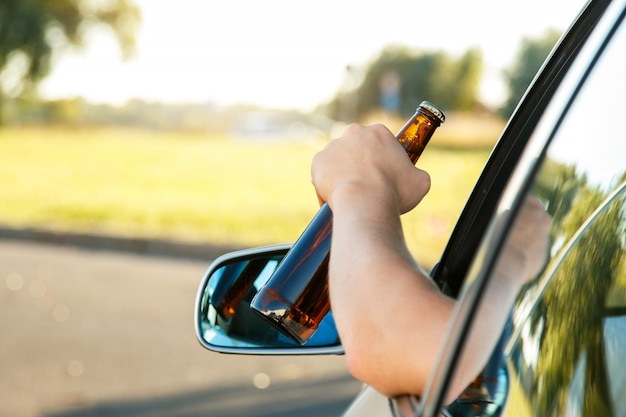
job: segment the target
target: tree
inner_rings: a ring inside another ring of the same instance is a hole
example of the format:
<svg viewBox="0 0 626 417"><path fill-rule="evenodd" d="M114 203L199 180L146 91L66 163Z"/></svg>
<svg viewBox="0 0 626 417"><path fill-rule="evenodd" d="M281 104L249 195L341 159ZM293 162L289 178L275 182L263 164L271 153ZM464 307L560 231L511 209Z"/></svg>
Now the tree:
<svg viewBox="0 0 626 417"><path fill-rule="evenodd" d="M133 53L135 45L134 35L140 20L140 10L129 0L0 0L0 124L2 124L2 104L7 97L15 97L28 91L32 91L38 82L49 73L54 51L69 45L77 47L83 46L90 30L96 27L102 27L110 29L116 37L125 58Z"/></svg>
<svg viewBox="0 0 626 417"><path fill-rule="evenodd" d="M508 97L504 104L499 111L500 115L506 119L510 116L538 71L554 46L560 37L561 32L556 30L549 30L541 38L524 38L522 42L515 61L511 68L504 71L504 76L508 91Z"/></svg>
<svg viewBox="0 0 626 417"><path fill-rule="evenodd" d="M429 100L445 110L472 111L478 102L480 80L482 75L482 55L478 49L470 49L457 60L442 51L420 51L404 46L393 45L384 48L376 59L369 63L363 72L363 80L356 90L347 92L340 92L334 100L336 110L342 109L341 103L349 103L357 110L350 112L352 116L362 116L375 109L382 108L388 112L404 116L411 115L422 100ZM340 111L336 111L330 116L341 118Z"/></svg>
<svg viewBox="0 0 626 417"><path fill-rule="evenodd" d="M452 80L445 85L451 90L445 94L453 99L452 108L462 111L473 111L478 103L478 99L480 92L480 85L483 69L482 55L479 49L473 48L466 51L453 68L452 76Z"/></svg>

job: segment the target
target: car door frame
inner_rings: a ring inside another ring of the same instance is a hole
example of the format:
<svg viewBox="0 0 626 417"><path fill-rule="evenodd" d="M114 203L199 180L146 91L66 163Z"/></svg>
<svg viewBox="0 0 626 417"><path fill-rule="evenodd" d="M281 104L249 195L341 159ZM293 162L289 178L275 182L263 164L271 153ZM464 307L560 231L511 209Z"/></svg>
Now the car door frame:
<svg viewBox="0 0 626 417"><path fill-rule="evenodd" d="M503 242L521 205L522 198L529 189L547 147L568 109L615 29L626 16L625 1L590 1L556 46L516 109L486 165L472 193L438 265L433 272L433 278L444 291L457 298L463 290L464 296L458 306L448 332L448 339L441 353L440 361L419 406L416 416L430 417L439 416L447 386L451 380L474 316ZM503 225L497 232L493 227L496 213L506 213ZM465 280L472 281L472 291L462 288ZM570 71L573 65L578 66Z"/></svg>
<svg viewBox="0 0 626 417"><path fill-rule="evenodd" d="M469 197L438 263L430 274L433 279L444 292L453 297L457 297L463 284L466 274L474 258L475 252L482 239L502 193L512 173L536 126L552 100L563 79L612 0L600 0L589 2L561 38L539 71L507 123Z"/></svg>

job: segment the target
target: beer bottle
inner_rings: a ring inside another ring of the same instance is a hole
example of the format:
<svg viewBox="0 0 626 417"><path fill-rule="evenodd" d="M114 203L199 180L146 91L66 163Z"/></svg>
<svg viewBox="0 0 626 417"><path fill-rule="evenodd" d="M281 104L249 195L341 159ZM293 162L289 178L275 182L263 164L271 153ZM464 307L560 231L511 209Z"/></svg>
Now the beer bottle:
<svg viewBox="0 0 626 417"><path fill-rule="evenodd" d="M310 338L331 308L328 293L328 266L331 242L332 222L332 213L328 205L324 204L279 265L274 273L252 300L251 307L254 311L267 319L286 335L299 344L304 344ZM446 120L444 114L431 103L424 101L418 107L415 113L396 135L397 140L403 145L411 161L415 164L437 127Z"/></svg>

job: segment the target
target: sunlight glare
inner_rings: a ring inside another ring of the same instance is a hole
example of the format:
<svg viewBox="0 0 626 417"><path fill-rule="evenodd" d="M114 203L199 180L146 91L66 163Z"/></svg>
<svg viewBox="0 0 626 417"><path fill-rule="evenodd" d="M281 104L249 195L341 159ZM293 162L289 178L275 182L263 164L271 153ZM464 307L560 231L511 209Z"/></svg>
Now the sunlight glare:
<svg viewBox="0 0 626 417"><path fill-rule="evenodd" d="M41 86L42 96L50 98L81 96L92 101L122 104L133 97L166 102L212 102L224 104L247 102L272 107L309 109L329 99L352 77L347 68L363 67L387 45L398 44L426 50L444 50L456 56L471 47L480 47L485 61L485 99L495 101L502 97L501 70L512 61L522 36L539 36L549 27L565 29L583 4L582 0L528 0L520 3L466 2L459 0L445 0L435 3L416 3L409 8L404 0L389 0L384 3L363 3L356 7L354 3L323 0L312 2L233 0L226 2L203 2L195 0L136 0L144 17L137 38L138 53L135 59L122 63L120 50L108 32L95 33L87 51L68 53L58 59L56 69Z"/></svg>

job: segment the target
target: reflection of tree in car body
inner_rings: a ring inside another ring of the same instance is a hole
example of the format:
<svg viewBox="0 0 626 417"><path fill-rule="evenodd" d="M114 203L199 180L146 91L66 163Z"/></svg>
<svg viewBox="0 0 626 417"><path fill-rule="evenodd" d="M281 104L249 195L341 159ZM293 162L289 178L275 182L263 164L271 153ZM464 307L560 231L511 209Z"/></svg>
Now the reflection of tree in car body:
<svg viewBox="0 0 626 417"><path fill-rule="evenodd" d="M553 234L553 262L560 264L553 276L545 275L545 294L529 319L529 326L536 334L538 358L533 368L517 369L527 384L525 389L536 394L529 396L537 399L531 405L538 415L566 413L568 393L579 369L585 370L580 395L586 415L613 415L608 387L607 368L604 345L603 320L606 315L607 296L616 283L626 284L624 233L626 225L626 196L623 191L611 202L606 203L609 193L588 184L585 175L577 174L576 167L547 162L547 168L539 177L536 192L545 199L546 206L553 216L553 231L560 231L559 235ZM541 291L544 284L540 281L529 288L529 292L533 298L532 290ZM594 211L604 205L603 210L597 214L591 223L586 223Z"/></svg>

